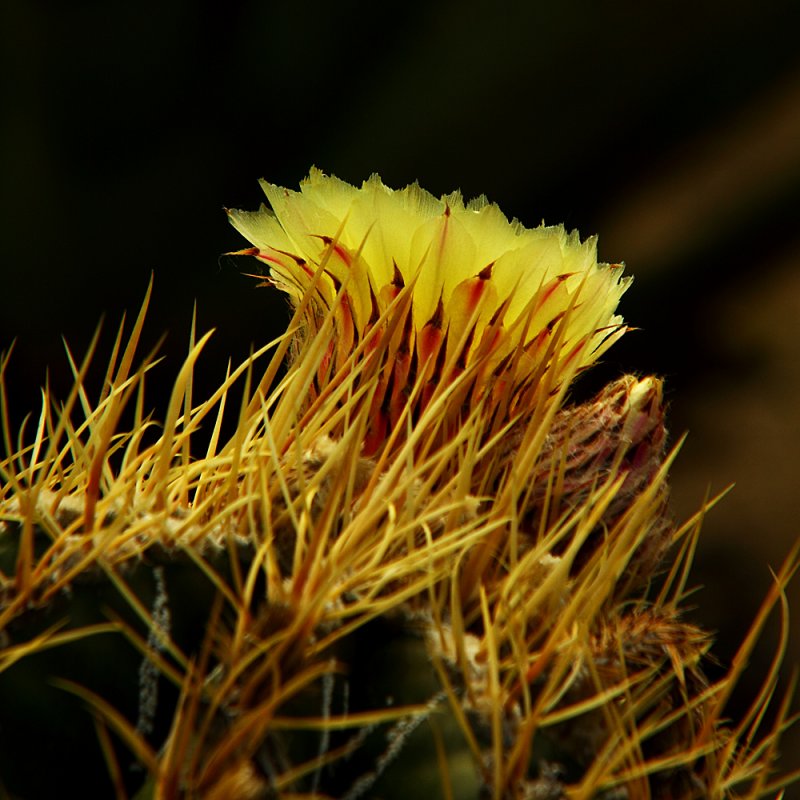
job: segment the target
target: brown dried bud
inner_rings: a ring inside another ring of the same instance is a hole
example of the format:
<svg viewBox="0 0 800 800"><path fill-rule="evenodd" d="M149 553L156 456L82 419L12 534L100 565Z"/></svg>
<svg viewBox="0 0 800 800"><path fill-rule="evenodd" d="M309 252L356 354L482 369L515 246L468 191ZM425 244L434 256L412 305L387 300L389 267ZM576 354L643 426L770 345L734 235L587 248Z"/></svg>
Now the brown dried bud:
<svg viewBox="0 0 800 800"><path fill-rule="evenodd" d="M553 523L568 510L578 508L589 502L591 495L613 475L624 476L624 480L602 515L596 530L585 544L574 567L584 564L641 493L655 478L664 461L666 434L661 380L654 377L639 378L627 375L607 385L594 399L582 404L565 408L556 416L533 473L531 493L525 511L525 527L531 534L539 530L543 513L548 514L548 523ZM644 577L655 567L669 545L671 525L666 508L667 492L665 486L660 491L660 505L652 517L651 528L630 563L630 570ZM568 545L561 543L560 552Z"/></svg>

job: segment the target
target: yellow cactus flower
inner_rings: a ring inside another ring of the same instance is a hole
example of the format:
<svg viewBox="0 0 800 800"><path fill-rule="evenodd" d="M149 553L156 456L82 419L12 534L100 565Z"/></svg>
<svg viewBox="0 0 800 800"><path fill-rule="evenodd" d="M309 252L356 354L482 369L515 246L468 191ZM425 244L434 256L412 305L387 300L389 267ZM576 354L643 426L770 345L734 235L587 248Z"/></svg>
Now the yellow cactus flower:
<svg viewBox="0 0 800 800"><path fill-rule="evenodd" d="M353 367L352 354L380 350L367 375L374 382L365 452L376 452L407 409L416 420L437 391L464 375L458 402L446 414L451 427L460 420L460 409L485 402L489 418L501 402L506 413L525 413L541 395L537 388L549 368L548 392L560 383L559 375L570 375L594 362L626 330L615 309L630 280L623 278L621 266L597 263L595 237L582 242L576 232L569 233L561 226L526 228L515 220L510 223L497 206L480 197L465 204L459 192L436 198L415 184L395 192L374 175L359 188L314 169L297 192L261 182L272 209L228 212L232 223L254 246L238 253L256 256L269 267L269 280L288 293L296 305L312 292L305 323L314 334L334 304L341 303L335 330L311 391L316 394Z"/></svg>

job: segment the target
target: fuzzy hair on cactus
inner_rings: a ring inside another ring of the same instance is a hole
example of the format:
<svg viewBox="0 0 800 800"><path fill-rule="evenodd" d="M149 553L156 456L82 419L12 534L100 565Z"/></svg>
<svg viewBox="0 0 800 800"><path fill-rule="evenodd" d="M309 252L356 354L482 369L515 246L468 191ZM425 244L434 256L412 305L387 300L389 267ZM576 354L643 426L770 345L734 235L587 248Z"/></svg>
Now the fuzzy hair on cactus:
<svg viewBox="0 0 800 800"><path fill-rule="evenodd" d="M160 422L146 410L144 384L157 360L136 356L150 293L127 337L121 324L98 398L90 399L86 378L97 340L80 363L69 354L75 384L63 402L46 390L36 423L14 435L5 421L0 500L0 788L13 797L78 795L99 784L117 798L447 798L513 800L778 797L787 779L774 774L780 735L787 725L791 686L778 696L777 679L788 627L784 589L797 564L790 554L726 674L714 681L705 676L713 640L684 616L691 561L703 516L714 500L680 525L669 514L667 477L678 447L668 448L661 380L623 375L586 402L571 402L570 388L627 330L616 308L629 283L621 266L597 263L596 243L557 227L525 228L483 198L465 203L459 192L436 198L415 185L393 192L375 175L357 188L314 169L297 192L262 183L270 208L227 213L249 245L235 254L260 263L262 282L287 294L293 314L286 333L228 373L212 396L196 402L191 378L208 337L191 332L189 351ZM725 707L770 612L779 609L784 635L752 706L742 718L728 721ZM8 420L5 382L1 418Z"/></svg>

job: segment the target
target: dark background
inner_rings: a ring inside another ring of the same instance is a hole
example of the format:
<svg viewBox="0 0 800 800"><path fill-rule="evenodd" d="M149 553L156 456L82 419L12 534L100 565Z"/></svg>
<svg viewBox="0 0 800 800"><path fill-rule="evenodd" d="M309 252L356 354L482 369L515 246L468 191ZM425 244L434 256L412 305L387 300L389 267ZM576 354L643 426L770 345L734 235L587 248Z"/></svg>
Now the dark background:
<svg viewBox="0 0 800 800"><path fill-rule="evenodd" d="M191 2L185 0L5 3L0 22L0 276L0 349L17 339L7 377L15 425L37 404L47 368L56 394L66 395L70 380L60 336L80 355L104 312L108 343L123 311L136 313L152 271L155 285L145 348L167 331L166 364L150 379L151 403L161 409L184 353L195 299L200 330L218 329L201 362L197 398L223 378L227 357L237 362L280 331L287 318L284 303L240 274L253 266L220 254L244 245L227 223L222 206L255 208L261 200L258 177L293 188L313 164L355 183L375 171L396 188L416 179L436 195L459 187L467 197L482 193L530 226L543 220L600 235L600 258L624 262L636 278L620 309L637 331L624 337L582 389L626 371L665 375L673 435L692 431L673 473L675 509L683 517L696 509L705 495L736 481L738 486L707 518L694 579L708 588L695 596L697 618L720 634L718 655L729 659L781 561L800 532L800 52L800 6L795 2L465 2ZM786 767L800 767L800 736L785 739ZM800 660L800 635L794 635L785 673ZM790 592L796 619L800 619L800 592L796 581Z"/></svg>

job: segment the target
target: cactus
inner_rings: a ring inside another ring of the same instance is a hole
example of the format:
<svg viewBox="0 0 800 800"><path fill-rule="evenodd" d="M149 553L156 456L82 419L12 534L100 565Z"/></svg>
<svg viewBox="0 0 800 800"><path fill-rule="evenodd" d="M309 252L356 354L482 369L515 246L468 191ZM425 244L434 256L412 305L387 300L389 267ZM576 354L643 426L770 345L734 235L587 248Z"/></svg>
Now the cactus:
<svg viewBox="0 0 800 800"><path fill-rule="evenodd" d="M393 193L375 176L358 189L314 170L297 193L263 184L272 209L228 214L251 245L237 253L265 264L264 282L287 293L294 311L287 332L231 371L213 395L196 404L191 379L208 334L192 338L161 424L147 414L144 387L155 357L134 364L151 289L127 338L121 324L99 398L91 400L85 385L94 345L81 364L71 358L75 386L62 404L46 390L37 423L14 437L5 423L0 502L0 785L15 798L75 794L104 781L107 796L146 798L382 797L505 798L776 798L783 784L773 770L791 693L775 698L787 627L784 588L796 566L796 552L788 557L728 672L713 682L704 673L712 637L683 617L690 565L706 506L680 525L669 514L667 477L679 446L667 447L661 380L625 375L582 404L570 402L570 387L627 329L615 309L628 284L619 265L597 264L596 245L558 227L525 228L482 199L465 204L457 193L437 199L415 186ZM750 710L740 720L725 720L725 706L771 609L782 610L784 637Z"/></svg>

